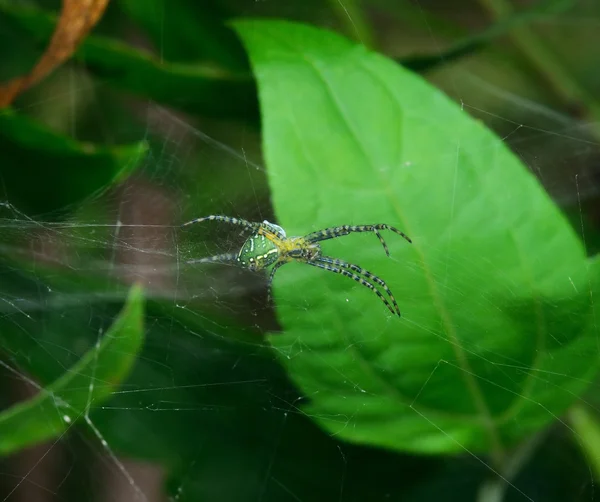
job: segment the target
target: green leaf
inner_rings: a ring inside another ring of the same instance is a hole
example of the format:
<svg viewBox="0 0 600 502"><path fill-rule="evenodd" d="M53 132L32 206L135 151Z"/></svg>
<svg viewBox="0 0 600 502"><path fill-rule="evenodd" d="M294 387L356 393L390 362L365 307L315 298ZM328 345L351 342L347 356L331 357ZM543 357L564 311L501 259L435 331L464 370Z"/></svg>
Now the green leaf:
<svg viewBox="0 0 600 502"><path fill-rule="evenodd" d="M404 317L393 317L374 294L349 279L301 264L290 264L279 271L275 281L277 313L286 334L270 339L292 377L310 401L302 409L331 433L351 441L422 453L488 451L501 463L508 447L553 420L582 392L599 367L591 310L587 264L582 244L534 177L491 131L426 82L391 61L331 33L298 24L279 21L243 21L235 24L249 51L258 82L264 132L264 146L277 220L292 236L342 224L389 223L413 237L412 246L394 234L385 235L392 255L387 259L375 235L353 235L322 243L324 254L357 263L384 279L395 294Z"/></svg>
<svg viewBox="0 0 600 502"><path fill-rule="evenodd" d="M189 0L119 0L128 15L144 28L165 59L172 61L210 61L229 69L248 71L248 63L243 48L231 28L225 25L227 13L218 2ZM167 15L168 22L164 22Z"/></svg>
<svg viewBox="0 0 600 502"><path fill-rule="evenodd" d="M132 145L110 148L87 143L80 143L54 132L29 118L8 109L0 110L0 150L3 159L0 167L3 195L22 210L29 213L41 213L63 208L67 205L81 200L113 183L118 183L130 175L144 157L148 145L143 141Z"/></svg>
<svg viewBox="0 0 600 502"><path fill-rule="evenodd" d="M86 67L92 74L122 90L168 105L181 108L187 112L219 116L252 117L256 109L255 85L251 77L245 72L234 72L208 65L187 63L176 63L165 61L149 53L131 47L117 40L102 36L93 35L87 37L76 53L76 58L84 62ZM31 37L35 37L41 43L48 42L57 18L37 9L14 7L0 1L0 11L9 17Z"/></svg>
<svg viewBox="0 0 600 502"><path fill-rule="evenodd" d="M90 408L90 418L112 450L121 455L162 464L168 473L173 492L182 501L229 498L241 501L254 501L261 497L265 502L282 500L282 485L302 500L327 501L338 498L341 478L346 475L345 491L357 494L359 500L369 500L374 488L364 480L377 476L379 493L390 493L397 498L439 461L432 459L419 459L355 445L346 445L319 429L307 416L292 411L299 396L272 352L255 331L235 326L235 319L204 315L193 300L177 305L171 300L147 298L145 312L148 319L143 346L124 389L114 394L108 406L104 402ZM5 302L0 320L0 344L7 360L23 374L35 375L36 381L51 382L74 364L83 350L95 343L99 326L103 326L114 310L114 302L121 292L108 287L106 279L91 284L79 265L76 272L47 267L40 263L29 274L19 274L24 264L14 261L0 269L3 297L31 299L13 306ZM228 472L227 479L247 479L245 483L229 483L217 472ZM33 319L25 318L18 308L25 309ZM32 276L26 281L19 281L19 275ZM353 458L349 468L344 457ZM31 308L31 304L42 305L42 309Z"/></svg>
<svg viewBox="0 0 600 502"><path fill-rule="evenodd" d="M113 449L121 454L162 463L169 471L171 494L183 502L207 500L264 501L304 500L314 502L339 500L340 481L345 475L344 492L356 494L356 500L384 500L384 492L398 500L420 477L414 473L420 470L421 476L437 463L437 459L408 457L385 451L345 444L321 430L307 417L295 411L298 395L268 347L239 342L223 335L219 325L206 330L189 323L172 322L168 317L154 318L150 303L148 314L154 321L149 325L144 350L127 384L128 392L119 393L110 405L92 416L93 421ZM377 479L377 488L372 486L368 479ZM296 499L286 497L290 493L295 494ZM232 483L232 479L245 481Z"/></svg>
<svg viewBox="0 0 600 502"><path fill-rule="evenodd" d="M141 286L133 286L123 310L96 346L90 350L72 367L61 377L45 388L41 389L39 394L31 400L16 405L0 414L0 453L5 455L42 441L57 437L88 412L89 408L108 398L121 382L128 374L135 361L143 341L143 294Z"/></svg>

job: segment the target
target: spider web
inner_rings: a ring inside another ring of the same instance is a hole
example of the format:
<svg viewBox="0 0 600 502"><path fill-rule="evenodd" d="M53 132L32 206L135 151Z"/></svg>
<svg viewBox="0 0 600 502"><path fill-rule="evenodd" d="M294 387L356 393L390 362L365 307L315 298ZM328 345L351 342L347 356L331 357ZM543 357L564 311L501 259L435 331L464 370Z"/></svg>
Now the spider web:
<svg viewBox="0 0 600 502"><path fill-rule="evenodd" d="M143 282L152 303L147 317L146 342L132 375L107 403L90 403L82 416L63 415L70 426L63 435L3 461L1 500L164 500L163 485L166 481L170 500L236 500L307 500L298 487L318 486L324 500L360 500L360 483L370 485L370 500L435 500L439 493L425 483L405 492L397 483L398 472L435 472L436 485L458 493L478 494L479 500L551 500L551 490L566 490L565 500L595 500L594 478L577 447L580 439L563 417L551 416L555 426L526 442L515 456L514 472L497 473L488 457L463 446L464 457L441 459L411 456L347 443L317 428L312 418L337 421L341 429L353 426L353 416L310 417L302 409L307 399L291 384L277 358L302 356L309 348L299 345L277 354L262 345L262 336L279 330L273 306L267 302L264 276L229 266L188 266L187 260L238 250L246 235L239 228L207 223L182 231L179 224L206 214L224 214L256 221L274 221L260 149L260 133L244 125L195 120L151 103L137 104L137 118L151 147L135 177L52 214L30 214L13 205L9 193L0 204L2 275L0 318L22 336L21 351L5 347L0 358L7 406L44 390L37 381L66 372L87 350L97 347L126 297L126 284ZM600 150L584 124L497 86L459 67L445 78L445 87L469 112L491 126L537 176L580 231L591 253L596 252L595 241L586 234L591 205L599 191L594 163ZM417 406L433 375L450 362L441 359L423 383L411 406L417 416L437 427ZM567 468L573 480L539 487L534 481L560 475ZM582 401L596 410L596 382L592 382L592 393ZM31 374L41 360L48 366L46 375ZM298 317L311 314L308 304L298 304ZM350 238L341 244L350 257L354 245ZM370 295L358 285L350 289L351 295ZM475 88L479 99L469 98ZM193 429L204 431L190 437ZM60 402L56 411L65 414Z"/></svg>

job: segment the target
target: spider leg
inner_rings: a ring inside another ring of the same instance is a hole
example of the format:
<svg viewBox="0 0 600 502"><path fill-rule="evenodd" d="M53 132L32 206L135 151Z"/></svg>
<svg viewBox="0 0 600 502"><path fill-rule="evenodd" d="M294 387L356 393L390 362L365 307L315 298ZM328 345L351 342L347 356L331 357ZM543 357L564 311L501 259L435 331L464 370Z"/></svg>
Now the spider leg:
<svg viewBox="0 0 600 502"><path fill-rule="evenodd" d="M226 263L233 262L237 261L238 254L234 253L224 253L226 254L215 255L215 256L198 259L187 261L184 263L188 264L211 263Z"/></svg>
<svg viewBox="0 0 600 502"><path fill-rule="evenodd" d="M278 261L280 262L275 263L270 273L267 284L267 292L268 290L267 298L267 302L271 302L271 292L272 284L276 271L286 262L282 261Z"/></svg>
<svg viewBox="0 0 600 502"><path fill-rule="evenodd" d="M390 257L390 253L387 245L379 231L376 229L374 229L374 232L380 241L383 247L387 257Z"/></svg>
<svg viewBox="0 0 600 502"><path fill-rule="evenodd" d="M361 275L379 285L386 293L390 299L398 316L401 316L399 308L393 294L385 282L380 278L374 274L363 268L354 264L346 262L345 261L325 256L319 256L315 261L329 264L338 267L351 270L357 274Z"/></svg>
<svg viewBox="0 0 600 502"><path fill-rule="evenodd" d="M394 310L389 302L371 283L360 277L360 276L345 269L336 267L327 263L323 263L316 261L305 261L306 264L313 266L339 274L352 279L357 282L373 291L383 302L393 315L397 314Z"/></svg>
<svg viewBox="0 0 600 502"><path fill-rule="evenodd" d="M411 239L405 234L394 227L384 224L376 224L374 225L360 225L356 226L348 225L344 225L336 227L332 227L308 234L304 238L310 242L316 242L335 238L347 235L351 233L372 232L377 236L385 250L387 256L389 256L389 250L379 230L390 230L402 237L410 243L412 243Z"/></svg>
<svg viewBox="0 0 600 502"><path fill-rule="evenodd" d="M259 224L253 223L243 219L236 218L220 215L211 215L199 218L198 218L185 223L180 226L182 227L189 226L189 225L206 221L218 221L241 226L249 230L256 230L259 226Z"/></svg>

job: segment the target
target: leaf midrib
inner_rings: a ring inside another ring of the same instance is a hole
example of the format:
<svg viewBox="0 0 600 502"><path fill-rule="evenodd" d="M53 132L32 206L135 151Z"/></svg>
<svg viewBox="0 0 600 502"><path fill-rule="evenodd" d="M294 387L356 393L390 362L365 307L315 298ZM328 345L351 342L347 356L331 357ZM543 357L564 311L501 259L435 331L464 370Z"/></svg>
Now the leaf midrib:
<svg viewBox="0 0 600 502"><path fill-rule="evenodd" d="M474 380L468 361L457 339L456 334L452 328L448 314L442 306L439 299L435 293L436 289L432 280L430 270L424 266L431 295L440 313L446 332L450 334L453 341L454 352L460 362L463 373L463 379L479 411L480 422L488 431L490 438L497 448L501 448L497 432L492 417L480 391ZM317 65L285 40L280 38L279 42L296 52L306 61L308 65L322 82L343 123L370 167L376 172L372 163L356 133L350 126L327 80ZM407 230L410 231L394 199L389 192L389 190L385 190L386 195L391 203L399 219ZM420 258L425 266L424 255L420 252L419 248L415 247ZM362 354L358 352L361 361L369 367ZM438 414L445 412L441 410L431 410ZM397 396L397 390L391 386L395 396ZM384 381L386 386L391 387L388 383ZM385 91L389 93L388 89L384 86ZM372 72L368 71L369 75L373 76Z"/></svg>
<svg viewBox="0 0 600 502"><path fill-rule="evenodd" d="M483 424L487 430L494 449L501 453L503 448L492 416L479 387L476 382L466 356L458 341L457 335L452 327L448 313L441 303L437 290L433 281L430 269L426 265L425 257L418 247L414 246L424 266L425 277L430 289L430 294L439 313L445 330L453 341L454 352L461 366L463 380L482 418ZM315 62L281 38L280 44L286 45L299 54L322 82L334 106L350 136L368 164L380 179L382 175L374 166L357 134L350 125L344 113L341 105L336 98L327 79ZM404 227L410 232L410 228L402 216L400 209L387 188L383 190ZM378 81L390 96L397 106L397 101L384 83L377 79L373 79ZM364 68L370 76L375 77L368 68Z"/></svg>

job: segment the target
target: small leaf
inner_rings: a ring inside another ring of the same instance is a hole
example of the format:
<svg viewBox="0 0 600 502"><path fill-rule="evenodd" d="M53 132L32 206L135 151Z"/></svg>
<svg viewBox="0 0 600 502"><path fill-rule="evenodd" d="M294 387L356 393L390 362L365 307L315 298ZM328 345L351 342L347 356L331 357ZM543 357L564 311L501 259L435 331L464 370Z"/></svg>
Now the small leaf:
<svg viewBox="0 0 600 502"><path fill-rule="evenodd" d="M45 388L33 399L16 405L0 414L0 454L5 455L42 441L57 437L69 428L71 424L88 412L89 408L108 398L128 374L135 361L143 341L143 293L141 287L133 285L124 308L111 327L104 335L98 345L90 350L71 368L60 378Z"/></svg>
<svg viewBox="0 0 600 502"><path fill-rule="evenodd" d="M122 181L137 167L147 151L147 144L143 142L126 146L109 148L88 143L79 143L67 137L58 134L32 120L9 109L0 110L0 149L3 159L0 165L0 174L2 181L3 196L24 211L32 214L46 212L62 208L114 183ZM51 169L47 166L57 166Z"/></svg>
<svg viewBox="0 0 600 502"><path fill-rule="evenodd" d="M425 81L386 58L331 33L295 23L279 21L243 21L235 24L249 51L259 86L266 160L278 222L293 236L336 225L384 223L396 226L413 238L412 246L393 234L385 235L392 255L388 259L373 234L352 235L321 243L324 254L358 264L383 278L396 296L404 317L393 317L371 291L346 278L301 264L285 265L275 278L277 313L286 334L270 338L290 373L310 402L303 409L329 432L347 440L420 453L491 452L495 460L505 459L507 448L552 421L583 392L599 369L585 254L580 240L534 177L493 133Z"/></svg>
<svg viewBox="0 0 600 502"><path fill-rule="evenodd" d="M166 105L182 108L187 112L218 116L253 117L256 113L256 90L252 77L245 72L233 72L212 66L200 64L171 62L160 59L147 52L133 48L115 39L93 35L87 37L75 55L91 73L121 89ZM29 8L22 8L6 5L0 0L0 11L30 36L41 41L47 40L54 22L54 17L41 10Z"/></svg>
<svg viewBox="0 0 600 502"><path fill-rule="evenodd" d="M0 107L8 106L18 94L42 79L54 69L68 59L75 51L81 42L102 16L109 0L63 0L63 5L61 13L48 47L35 66L28 75L15 79L0 87Z"/></svg>

